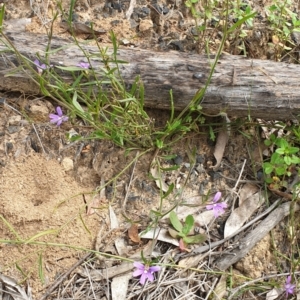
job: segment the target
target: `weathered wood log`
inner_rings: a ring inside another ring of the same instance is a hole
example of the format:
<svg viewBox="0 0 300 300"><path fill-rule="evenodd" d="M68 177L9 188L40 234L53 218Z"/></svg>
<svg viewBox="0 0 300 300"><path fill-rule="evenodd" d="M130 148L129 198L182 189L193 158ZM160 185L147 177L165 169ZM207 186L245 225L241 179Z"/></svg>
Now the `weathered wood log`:
<svg viewBox="0 0 300 300"><path fill-rule="evenodd" d="M240 56L223 55L218 63L209 87L201 104L205 113L215 115L223 111L229 115L238 117L250 115L256 117L267 119L295 119L300 112L300 86L299 82L300 66L298 65L260 60L246 59ZM118 50L118 58L130 63L121 65L121 74L125 82L129 84L133 82L134 78L139 75L144 83L145 89L145 106L163 109L170 109L170 88L173 92L175 110L182 110L190 101L198 89L204 86L209 74L214 58L200 55L178 52L160 52L137 49L126 48ZM24 74L17 73L12 77L5 77L13 63L18 64L13 52L5 52L0 59L0 90L11 91L18 91L26 93L39 93L39 88ZM36 57L36 52L43 58L48 41L46 36L27 33L7 33L8 36L18 51L33 61ZM51 55L51 63L55 64L59 62L65 66L73 66L84 59L82 52L74 43L54 36L51 45L52 49L62 48ZM99 51L97 46L82 46L91 54L96 55ZM93 69L103 66L102 62L92 58ZM0 40L0 50L3 51L7 47Z"/></svg>

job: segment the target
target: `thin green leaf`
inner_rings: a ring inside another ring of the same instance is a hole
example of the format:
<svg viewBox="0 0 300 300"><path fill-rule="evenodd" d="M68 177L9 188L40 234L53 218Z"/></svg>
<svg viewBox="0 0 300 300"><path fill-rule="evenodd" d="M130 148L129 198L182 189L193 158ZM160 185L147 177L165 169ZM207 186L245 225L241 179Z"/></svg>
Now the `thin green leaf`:
<svg viewBox="0 0 300 300"><path fill-rule="evenodd" d="M65 66L56 66L56 68L66 71L72 71L70 72L77 71L89 71L89 69L85 69L81 67L73 66L63 67Z"/></svg>
<svg viewBox="0 0 300 300"><path fill-rule="evenodd" d="M171 154L173 155L168 155L162 156L162 159L166 160L170 160L175 158L178 156L175 154Z"/></svg>
<svg viewBox="0 0 300 300"><path fill-rule="evenodd" d="M15 230L11 224L1 215L0 214L0 218L2 221L9 229L15 236L18 241L21 241L22 240L18 233Z"/></svg>
<svg viewBox="0 0 300 300"><path fill-rule="evenodd" d="M183 241L187 244L198 244L202 243L207 240L207 236L203 234L197 234L199 235L191 236L187 236L183 237Z"/></svg>
<svg viewBox="0 0 300 300"><path fill-rule="evenodd" d="M2 8L0 10L0 30L2 30L3 22L5 15L5 4L3 4Z"/></svg>
<svg viewBox="0 0 300 300"><path fill-rule="evenodd" d="M70 7L69 11L68 20L69 24L71 24L73 20L73 13L76 1L77 0L71 0L70 3Z"/></svg>
<svg viewBox="0 0 300 300"><path fill-rule="evenodd" d="M192 228L193 228L194 224L194 219L192 215L188 215L185 220L185 222L183 227L182 232L184 235L188 235Z"/></svg>
<svg viewBox="0 0 300 300"><path fill-rule="evenodd" d="M173 183L169 185L168 189L163 196L162 199L167 198L173 190L174 188L174 183Z"/></svg>
<svg viewBox="0 0 300 300"><path fill-rule="evenodd" d="M75 91L73 96L72 103L77 110L83 113L84 113L84 111L80 104L78 103L77 98L77 92Z"/></svg>
<svg viewBox="0 0 300 300"><path fill-rule="evenodd" d="M177 170L181 167L177 165L174 166L166 168L161 167L161 170L164 171L170 171Z"/></svg>
<svg viewBox="0 0 300 300"><path fill-rule="evenodd" d="M50 234L54 235L57 234L58 230L54 229L50 230L47 230L40 232L37 234L28 239L23 243L28 244L29 244L39 238L46 235L52 235Z"/></svg>
<svg viewBox="0 0 300 300"><path fill-rule="evenodd" d="M257 12L253 12L253 13L247 15L241 19L239 20L233 25L228 29L228 33L234 32L233 31L244 23L248 20L255 17L256 13Z"/></svg>
<svg viewBox="0 0 300 300"><path fill-rule="evenodd" d="M76 79L71 86L71 88L75 89L79 87L76 86L78 86L83 76L82 72L80 75L76 77Z"/></svg>
<svg viewBox="0 0 300 300"><path fill-rule="evenodd" d="M38 265L38 269L39 277L43 285L44 283L45 285L45 278L43 268L43 264L42 253L39 254Z"/></svg>
<svg viewBox="0 0 300 300"><path fill-rule="evenodd" d="M139 87L139 99L142 110L144 106L145 92L144 86L143 82L140 82Z"/></svg>
<svg viewBox="0 0 300 300"><path fill-rule="evenodd" d="M84 221L82 217L81 213L79 214L80 218L80 219L85 229L90 236L92 236L91 232L90 231Z"/></svg>
<svg viewBox="0 0 300 300"><path fill-rule="evenodd" d="M178 232L182 232L183 227L175 212L173 211L172 211L169 216L170 220L170 221L172 225Z"/></svg>
<svg viewBox="0 0 300 300"><path fill-rule="evenodd" d="M16 263L16 267L20 272L24 278L27 278L28 276L28 274L26 274L18 263Z"/></svg>

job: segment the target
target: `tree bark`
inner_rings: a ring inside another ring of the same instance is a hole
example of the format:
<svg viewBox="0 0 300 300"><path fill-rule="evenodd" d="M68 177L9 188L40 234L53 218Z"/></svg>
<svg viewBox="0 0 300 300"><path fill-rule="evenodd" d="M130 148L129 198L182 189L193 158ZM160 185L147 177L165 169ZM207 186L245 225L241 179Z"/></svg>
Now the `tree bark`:
<svg viewBox="0 0 300 300"><path fill-rule="evenodd" d="M260 60L246 59L240 56L222 55L218 63L209 86L201 104L204 114L215 115L225 111L229 116L243 117L249 115L256 118L283 120L284 119L295 119L300 112L300 87L299 82L300 66L291 64ZM145 85L145 106L162 109L170 109L170 89L173 93L175 109L179 111L186 107L198 89L204 87L214 60L214 56L206 56L172 51L164 52L127 48L119 48L118 53L118 58L129 63L120 65L121 74L126 84L132 83L138 74ZM12 76L6 77L13 67L18 65L18 61L12 51L5 51L0 58L0 90L40 94L39 87L23 72L16 73ZM6 33L17 50L33 61L37 56L44 57L49 37L28 33ZM84 59L84 55L71 39L69 41L54 36L51 43L51 50L62 48L50 55L52 65L74 66ZM100 50L95 46L82 45L84 49L95 56L91 59L93 68L103 67L103 63L94 58ZM2 37L0 41L0 51L7 49Z"/></svg>

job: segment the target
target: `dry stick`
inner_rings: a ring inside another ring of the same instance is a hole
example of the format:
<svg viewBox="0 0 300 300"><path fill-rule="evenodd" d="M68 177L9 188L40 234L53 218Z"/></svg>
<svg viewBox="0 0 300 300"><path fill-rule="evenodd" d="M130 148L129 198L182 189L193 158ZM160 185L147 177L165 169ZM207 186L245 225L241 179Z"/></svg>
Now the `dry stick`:
<svg viewBox="0 0 300 300"><path fill-rule="evenodd" d="M234 187L231 190L231 192L236 194L237 195L239 194L236 191L238 185L239 185L241 178L242 175L244 170L245 165L247 160L245 159L242 166L241 170L239 174L239 176ZM232 210L231 208L232 212L233 212L235 205L236 199L238 198L234 197L233 203L232 206Z"/></svg>
<svg viewBox="0 0 300 300"><path fill-rule="evenodd" d="M195 254L199 254L209 250L222 244L235 236L246 229L247 228L269 213L276 207L280 200L278 200L272 204L267 210L242 227L240 229L229 236L219 241L214 242L209 245L203 246L201 246L197 248L195 248L191 254L187 255L188 256Z"/></svg>
<svg viewBox="0 0 300 300"><path fill-rule="evenodd" d="M267 235L269 231L273 229L283 218L289 215L291 207L291 205L295 205L293 209L296 211L300 209L300 206L295 203L291 202L286 202L288 203L284 203L277 208L252 231L245 237L241 241L238 249L234 252L234 256L229 257L225 255L225 256L216 261L216 267L221 270L224 271L232 265L237 262L242 258L261 240Z"/></svg>
<svg viewBox="0 0 300 300"><path fill-rule="evenodd" d="M33 127L38 139L42 149L44 153L45 155L46 153L46 152L44 148L41 140L35 126L34 125L33 123L32 125Z"/></svg>
<svg viewBox="0 0 300 300"><path fill-rule="evenodd" d="M91 279L90 273L87 269L87 266L85 265L86 272L87 276L90 286L91 289L95 300L96 299L97 299L93 286L92 277ZM110 297L107 298L110 299Z"/></svg>
<svg viewBox="0 0 300 300"><path fill-rule="evenodd" d="M239 176L233 189L233 191L235 191L239 183L240 183L241 177L243 173L245 165L247 160L245 159L243 164L242 167L241 171L240 172Z"/></svg>
<svg viewBox="0 0 300 300"><path fill-rule="evenodd" d="M262 181L256 180L239 180L239 183L251 183L255 184L260 183L261 185ZM235 178L231 178L226 176L219 172L217 172L217 174L226 179L231 181L235 181L236 183L237 179Z"/></svg>
<svg viewBox="0 0 300 300"><path fill-rule="evenodd" d="M129 7L125 15L127 20L129 20L131 16L136 5L136 0L131 0L130 3Z"/></svg>
<svg viewBox="0 0 300 300"><path fill-rule="evenodd" d="M54 282L52 286L50 286L43 296L39 299L41 300L45 300L67 277L79 266L86 260L90 258L93 254L94 253L88 253L73 265L70 269Z"/></svg>
<svg viewBox="0 0 300 300"><path fill-rule="evenodd" d="M209 290L204 300L210 299L209 298L211 294L215 289L215 287L218 281L218 278L215 278L212 285L211 285Z"/></svg>
<svg viewBox="0 0 300 300"><path fill-rule="evenodd" d="M133 177L137 161L137 157L139 156L139 151L137 151L136 156L136 157L133 167L129 183L127 189L125 197L123 202L122 209L123 207L123 211L125 211L125 209L129 193L130 187L133 181Z"/></svg>

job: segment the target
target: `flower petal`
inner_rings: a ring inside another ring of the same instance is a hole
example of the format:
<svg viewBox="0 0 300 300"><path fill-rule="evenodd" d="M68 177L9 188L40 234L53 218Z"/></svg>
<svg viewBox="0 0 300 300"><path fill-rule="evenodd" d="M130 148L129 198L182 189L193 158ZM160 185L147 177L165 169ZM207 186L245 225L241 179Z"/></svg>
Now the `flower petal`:
<svg viewBox="0 0 300 300"><path fill-rule="evenodd" d="M214 203L220 200L220 199L222 195L222 193L221 192L217 192L214 197L213 200Z"/></svg>
<svg viewBox="0 0 300 300"><path fill-rule="evenodd" d="M60 118L58 115L54 114L49 114L49 118L51 119L55 119L56 120Z"/></svg>
<svg viewBox="0 0 300 300"><path fill-rule="evenodd" d="M136 269L136 271L135 269L132 276L135 277L141 276L144 272L144 271L140 269Z"/></svg>
<svg viewBox="0 0 300 300"><path fill-rule="evenodd" d="M217 204L219 206L217 207L227 208L227 203L225 202L221 202Z"/></svg>
<svg viewBox="0 0 300 300"><path fill-rule="evenodd" d="M62 119L61 118L57 121L56 125L59 126L62 124Z"/></svg>
<svg viewBox="0 0 300 300"><path fill-rule="evenodd" d="M224 213L225 213L225 212L222 206L217 206L213 209L214 212L214 216L217 217L218 217Z"/></svg>
<svg viewBox="0 0 300 300"><path fill-rule="evenodd" d="M35 59L33 63L38 67L40 67L40 63L38 59Z"/></svg>
<svg viewBox="0 0 300 300"><path fill-rule="evenodd" d="M141 274L140 283L142 285L144 285L147 278L148 278L147 274L149 273L145 273L143 272L142 276Z"/></svg>
<svg viewBox="0 0 300 300"><path fill-rule="evenodd" d="M150 282L153 282L154 281L154 277L152 273L148 272L149 273L145 273L146 276Z"/></svg>
<svg viewBox="0 0 300 300"><path fill-rule="evenodd" d="M87 62L81 62L76 65L77 66L85 69L89 69L90 68L90 64Z"/></svg>
<svg viewBox="0 0 300 300"><path fill-rule="evenodd" d="M63 114L60 106L57 106L56 109L56 111L59 117L60 115L60 118Z"/></svg>
<svg viewBox="0 0 300 300"><path fill-rule="evenodd" d="M157 272L161 270L161 267L159 266L152 266L149 268L149 272L152 273Z"/></svg>
<svg viewBox="0 0 300 300"><path fill-rule="evenodd" d="M207 210L211 210L214 209L214 205L213 204L211 205L207 205L206 208Z"/></svg>
<svg viewBox="0 0 300 300"><path fill-rule="evenodd" d="M135 267L144 271L145 267L144 264L143 264L139 262L135 262L133 263L134 267Z"/></svg>

